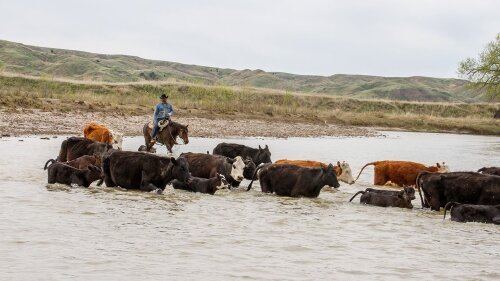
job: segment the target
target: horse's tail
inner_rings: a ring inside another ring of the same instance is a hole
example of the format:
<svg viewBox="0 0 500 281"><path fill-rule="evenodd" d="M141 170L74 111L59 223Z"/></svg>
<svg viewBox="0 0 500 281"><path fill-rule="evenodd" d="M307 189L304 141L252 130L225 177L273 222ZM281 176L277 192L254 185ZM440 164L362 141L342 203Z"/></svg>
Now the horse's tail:
<svg viewBox="0 0 500 281"><path fill-rule="evenodd" d="M44 170L46 170L50 161L51 165L53 163L57 162L57 161L53 159L50 159L45 163Z"/></svg>
<svg viewBox="0 0 500 281"><path fill-rule="evenodd" d="M361 194L365 194L365 191L358 191L358 192L354 194L354 197L353 195L349 201L349 202L353 202L352 201L357 195Z"/></svg>
<svg viewBox="0 0 500 281"><path fill-rule="evenodd" d="M256 176L258 171L263 167L266 165L262 165L256 168L252 177L252 179L248 187L247 186L247 190L248 192L251 188L254 180Z"/></svg>
<svg viewBox="0 0 500 281"><path fill-rule="evenodd" d="M360 171L358 175L354 181L358 181L357 180L361 174L364 169L365 168L370 165L375 165L380 162L378 161L374 162L373 162L365 164Z"/></svg>

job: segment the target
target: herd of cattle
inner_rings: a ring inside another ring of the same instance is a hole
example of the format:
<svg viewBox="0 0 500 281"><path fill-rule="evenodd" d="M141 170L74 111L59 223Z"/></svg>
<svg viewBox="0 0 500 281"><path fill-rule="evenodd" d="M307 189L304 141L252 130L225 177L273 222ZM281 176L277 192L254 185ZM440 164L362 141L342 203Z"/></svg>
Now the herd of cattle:
<svg viewBox="0 0 500 281"><path fill-rule="evenodd" d="M438 211L444 206L445 212L450 208L451 220L464 222L471 221L500 224L500 167L481 168L476 172L450 172L445 162L430 166L408 161L379 161L366 164L361 170L355 180L352 176L351 168L347 162L338 162L334 165L308 160L279 160L273 163L271 159L271 153L268 146L253 148L239 144L221 143L214 148L212 153L182 153L178 158L158 156L152 153L142 151L143 146L137 151L122 151L120 135L118 141L100 125L93 123L86 126L84 130L84 137L70 137L62 142L58 157L47 161L44 168L48 170L48 183L57 183L87 187L94 181L98 181L97 185L104 183L109 187L117 186L127 189L136 189L161 193L170 182L175 189L212 194L222 188L238 187L243 179L252 180L246 190L250 190L255 179L259 180L262 192L294 197L317 197L324 186L339 188L339 180L348 184L353 184L367 165L374 165L374 184L399 186L404 188L398 191L382 190L368 188L355 194L350 201L361 193L360 203L386 207L414 208L411 202L415 197L415 186L419 193L422 207Z"/></svg>

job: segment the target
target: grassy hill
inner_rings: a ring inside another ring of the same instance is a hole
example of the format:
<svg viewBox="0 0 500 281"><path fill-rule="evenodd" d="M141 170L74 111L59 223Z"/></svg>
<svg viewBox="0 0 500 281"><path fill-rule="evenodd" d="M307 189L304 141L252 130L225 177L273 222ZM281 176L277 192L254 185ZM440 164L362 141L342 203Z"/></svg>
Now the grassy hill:
<svg viewBox="0 0 500 281"><path fill-rule="evenodd" d="M12 42L0 40L0 71L42 77L66 78L75 80L105 82L132 82L149 81L186 82L207 85L218 85L265 88L290 92L313 93L349 97L361 99L380 99L410 101L463 101L467 102L482 101L482 96L469 91L464 86L467 81L456 79L445 79L425 77L384 77L357 75L344 75L340 74L329 76L298 75L278 72L267 72L260 70L239 70L183 64L179 63L144 59L138 57L122 55L104 55L78 51L30 46Z"/></svg>

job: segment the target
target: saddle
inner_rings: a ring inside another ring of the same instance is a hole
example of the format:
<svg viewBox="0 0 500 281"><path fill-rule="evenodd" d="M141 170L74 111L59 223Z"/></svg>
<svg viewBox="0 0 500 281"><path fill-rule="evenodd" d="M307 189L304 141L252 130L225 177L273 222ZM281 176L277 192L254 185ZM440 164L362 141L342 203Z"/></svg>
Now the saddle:
<svg viewBox="0 0 500 281"><path fill-rule="evenodd" d="M162 119L164 120L160 120L158 124L159 126L159 132L160 132L171 123L170 122L168 119ZM153 122L149 122L148 125L149 128L152 129L154 128L154 124Z"/></svg>

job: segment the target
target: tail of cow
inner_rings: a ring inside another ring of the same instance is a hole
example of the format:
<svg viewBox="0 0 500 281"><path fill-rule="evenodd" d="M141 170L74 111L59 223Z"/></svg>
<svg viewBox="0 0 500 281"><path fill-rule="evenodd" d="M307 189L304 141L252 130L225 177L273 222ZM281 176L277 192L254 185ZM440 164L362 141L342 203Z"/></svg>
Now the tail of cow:
<svg viewBox="0 0 500 281"><path fill-rule="evenodd" d="M101 186L104 181L104 178L111 175L110 170L110 161L109 157L103 156L102 163L102 175L103 175L101 179L100 179L96 185L99 186Z"/></svg>
<svg viewBox="0 0 500 281"><path fill-rule="evenodd" d="M370 165L375 165L379 163L381 161L375 161L377 162L373 162L365 164L360 171L358 175L354 181L355 183L359 177L364 169L365 168Z"/></svg>
<svg viewBox="0 0 500 281"><path fill-rule="evenodd" d="M253 183L258 171L265 166L267 165L261 165L256 168L252 177L252 179L248 187L247 186L247 190L248 192L251 188Z"/></svg>
<svg viewBox="0 0 500 281"><path fill-rule="evenodd" d="M459 203L451 201L447 203L444 208L444 214L443 219L444 221L446 217L446 213L449 207L450 211L450 213L452 208L459 204Z"/></svg>
<svg viewBox="0 0 500 281"><path fill-rule="evenodd" d="M358 191L354 196L353 195L349 201L349 202L353 202L352 201L357 195L361 194L365 194L366 191Z"/></svg>
<svg viewBox="0 0 500 281"><path fill-rule="evenodd" d="M57 161L53 159L49 159L45 164L44 169L45 171L48 167L49 163L51 164L57 162Z"/></svg>
<svg viewBox="0 0 500 281"><path fill-rule="evenodd" d="M425 171L420 173L419 173L416 178L416 181L415 186L416 186L419 193L419 194L421 201L422 208L424 208L424 201L421 192L421 188L419 183L422 175L428 174L431 172Z"/></svg>

